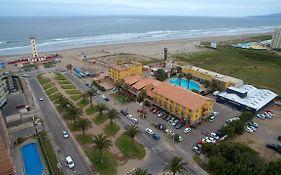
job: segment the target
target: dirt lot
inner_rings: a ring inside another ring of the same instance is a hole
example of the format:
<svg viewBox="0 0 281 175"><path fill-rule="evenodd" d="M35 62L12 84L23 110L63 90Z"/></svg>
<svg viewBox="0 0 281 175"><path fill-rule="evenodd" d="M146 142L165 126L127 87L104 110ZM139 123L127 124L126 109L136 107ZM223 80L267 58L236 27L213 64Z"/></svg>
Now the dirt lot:
<svg viewBox="0 0 281 175"><path fill-rule="evenodd" d="M277 143L281 144L277 139L277 136L281 135L281 107L279 107L272 105L272 106L268 108L274 112L274 117L271 119L262 120L258 118L254 118L255 123L256 121L260 126L255 133L246 133L236 138L235 141L246 144L247 145L259 153L265 160L272 161L276 160L280 158L281 158L281 154L278 153L266 147L266 144L271 143Z"/></svg>

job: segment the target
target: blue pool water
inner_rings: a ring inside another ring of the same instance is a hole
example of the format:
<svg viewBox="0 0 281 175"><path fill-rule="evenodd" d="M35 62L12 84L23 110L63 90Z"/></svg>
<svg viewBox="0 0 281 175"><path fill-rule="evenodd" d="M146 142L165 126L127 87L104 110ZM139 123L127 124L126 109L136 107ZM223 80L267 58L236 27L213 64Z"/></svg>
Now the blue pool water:
<svg viewBox="0 0 281 175"><path fill-rule="evenodd" d="M188 84L188 80L186 79L173 78L175 79L171 79L170 78L169 83L174 85L183 87L184 89L195 90L200 91L201 88L199 84L191 80L190 80Z"/></svg>
<svg viewBox="0 0 281 175"><path fill-rule="evenodd" d="M37 147L35 143L29 143L31 144L27 144L22 147L22 155L24 163L25 171L26 175L41 175L43 171L43 166L40 157Z"/></svg>

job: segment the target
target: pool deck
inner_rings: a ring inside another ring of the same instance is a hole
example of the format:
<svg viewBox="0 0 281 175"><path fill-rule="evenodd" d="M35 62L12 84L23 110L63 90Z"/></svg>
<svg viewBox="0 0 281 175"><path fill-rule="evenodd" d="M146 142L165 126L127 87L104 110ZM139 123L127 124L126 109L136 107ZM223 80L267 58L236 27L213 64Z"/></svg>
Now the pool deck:
<svg viewBox="0 0 281 175"><path fill-rule="evenodd" d="M14 162L14 163L16 166L16 175L25 175L25 172L23 159L21 150L24 145L31 143L35 143L37 147L37 149L39 153L40 158L44 169L42 175L49 175L48 171L46 171L47 167L43 156L42 151L40 147L39 142L35 139L28 139L28 140L19 145L15 146L13 154Z"/></svg>

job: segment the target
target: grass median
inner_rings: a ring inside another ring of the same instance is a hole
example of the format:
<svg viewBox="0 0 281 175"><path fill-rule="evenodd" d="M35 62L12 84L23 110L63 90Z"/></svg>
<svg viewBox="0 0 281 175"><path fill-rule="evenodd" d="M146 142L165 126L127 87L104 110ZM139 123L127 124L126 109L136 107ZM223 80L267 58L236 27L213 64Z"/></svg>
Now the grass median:
<svg viewBox="0 0 281 175"><path fill-rule="evenodd" d="M68 84L60 86L63 88L61 89L75 89L77 88L73 85L71 84Z"/></svg>
<svg viewBox="0 0 281 175"><path fill-rule="evenodd" d="M102 175L112 175L116 174L116 171L117 163L115 159L112 154L108 151L103 151L103 162L99 161L99 152L97 150L91 149L89 150L87 150L86 153L90 160L93 164L96 170Z"/></svg>
<svg viewBox="0 0 281 175"><path fill-rule="evenodd" d="M125 156L129 158L134 158L143 159L145 155L145 151L144 146L137 142L136 140L132 141L127 135L123 134L116 140L115 144Z"/></svg>
<svg viewBox="0 0 281 175"><path fill-rule="evenodd" d="M70 89L72 90L67 90L65 91L66 93L71 95L72 94L81 94L81 91L74 89Z"/></svg>
<svg viewBox="0 0 281 175"><path fill-rule="evenodd" d="M109 123L105 126L104 131L104 133L108 136L113 136L118 132L120 128L119 125L114 122L113 121L111 126L111 123Z"/></svg>
<svg viewBox="0 0 281 175"><path fill-rule="evenodd" d="M59 90L55 87L51 87L53 88L50 88L45 91L48 96L51 94L53 94L53 93L58 91Z"/></svg>

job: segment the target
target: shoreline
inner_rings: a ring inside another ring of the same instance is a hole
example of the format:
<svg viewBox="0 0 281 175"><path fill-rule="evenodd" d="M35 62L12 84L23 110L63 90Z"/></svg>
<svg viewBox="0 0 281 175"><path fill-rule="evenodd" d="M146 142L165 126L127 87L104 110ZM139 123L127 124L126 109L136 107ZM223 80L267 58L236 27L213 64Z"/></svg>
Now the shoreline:
<svg viewBox="0 0 281 175"><path fill-rule="evenodd" d="M90 46L74 48L64 49L54 51L40 52L40 50L39 49L39 54L43 55L52 54L58 53L63 55L65 54L69 55L70 53L74 54L78 52L89 52L90 50L103 51L109 54L116 54L116 51L120 53L137 54L146 56L150 57L157 56L153 54L142 54L137 52L131 51L133 50L131 49L125 49L123 48L142 47L146 46L148 48L140 50L147 50L152 49L148 47L150 46L154 46L158 45L158 46L162 45L164 47L159 51L162 52L163 48L166 47L169 49L169 45L179 45L179 49L175 49L174 47L169 51L173 52L182 51L188 50L186 51L191 51L190 48L192 44L194 48L195 47L201 43L199 42L206 41L210 41L214 40L218 42L232 40L241 39L245 39L254 36L259 36L272 34L272 32L266 32L262 33L252 33L248 34L228 35L209 36L203 37L190 38L174 39L170 39L153 41L149 41L129 42L123 43L105 44ZM0 59L7 61L8 60L15 59L21 57L27 57L31 56L31 52L26 54L3 55L0 55ZM186 45L188 47L185 49L183 49L182 45ZM197 49L194 49L195 53ZM132 49L135 50L138 48L134 48L136 49Z"/></svg>

